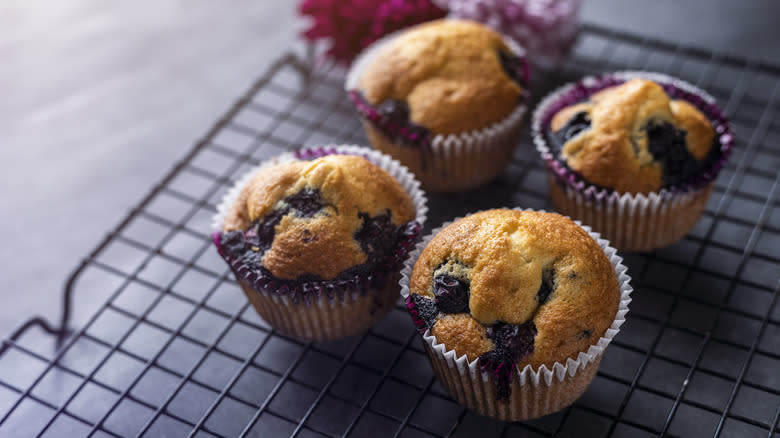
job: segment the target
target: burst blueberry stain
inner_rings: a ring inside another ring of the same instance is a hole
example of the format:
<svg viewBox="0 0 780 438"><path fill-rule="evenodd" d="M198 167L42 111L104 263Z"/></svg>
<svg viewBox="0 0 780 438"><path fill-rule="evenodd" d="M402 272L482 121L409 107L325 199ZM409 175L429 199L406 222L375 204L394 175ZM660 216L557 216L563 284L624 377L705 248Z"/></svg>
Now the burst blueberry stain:
<svg viewBox="0 0 780 438"><path fill-rule="evenodd" d="M515 82L524 87L524 78L522 77L523 61L522 59L512 54L502 51L498 51L500 62L506 74Z"/></svg>
<svg viewBox="0 0 780 438"><path fill-rule="evenodd" d="M412 122L410 109L407 102L393 98L385 100L375 107L377 112L383 117L389 120L393 125L392 127L386 126L385 132L391 139L396 140L400 139L406 142L412 141L413 142L417 141L421 142L429 136L430 132L426 127Z"/></svg>
<svg viewBox="0 0 780 438"><path fill-rule="evenodd" d="M663 163L663 169L662 178L664 186L674 186L692 179L701 169L701 164L688 152L686 140L686 132L678 129L671 123L663 121L652 120L645 126L648 143L648 149L656 161Z"/></svg>
<svg viewBox="0 0 780 438"><path fill-rule="evenodd" d="M552 146L558 151L562 150L566 142L582 132L590 128L591 122L589 114L585 111L581 111L572 116L561 129L553 132L550 138Z"/></svg>
<svg viewBox="0 0 780 438"><path fill-rule="evenodd" d="M297 216L307 218L312 217L325 207L327 205L319 189L305 188L303 190L289 197L285 198L284 202L292 209Z"/></svg>
<svg viewBox="0 0 780 438"><path fill-rule="evenodd" d="M234 257L242 257L247 250L261 254L271 247L275 234L275 227L281 220L285 213L282 211L275 211L262 219L254 222L245 231L230 231L222 234L221 243L225 251Z"/></svg>
<svg viewBox="0 0 780 438"><path fill-rule="evenodd" d="M479 358L479 363L482 369L492 374L495 380L498 400L507 400L511 393L511 382L517 372L517 363L523 358L533 353L534 349L534 341L537 331L535 324L531 321L521 324L510 324L500 321L488 327L486 332L487 336L494 344L494 349L482 354Z"/></svg>
<svg viewBox="0 0 780 438"><path fill-rule="evenodd" d="M577 338L581 340L583 339L590 338L592 334L593 333L589 330L584 330L580 332L579 332L577 336Z"/></svg>
<svg viewBox="0 0 780 438"><path fill-rule="evenodd" d="M387 117L392 120L405 123L409 121L410 113L409 108L407 103L403 101L395 99L388 99L380 103L376 108L380 115Z"/></svg>
<svg viewBox="0 0 780 438"><path fill-rule="evenodd" d="M544 304L548 301L550 296L554 292L555 271L552 269L544 269L542 272L542 279L540 287L536 295L536 298L539 304Z"/></svg>
<svg viewBox="0 0 780 438"><path fill-rule="evenodd" d="M410 294L406 301L407 307L412 315L413 321L421 334L425 332L426 329L431 329L434 325L439 312L434 299L428 298L418 294Z"/></svg>
<svg viewBox="0 0 780 438"><path fill-rule="evenodd" d="M374 263L385 256L388 252L392 251L398 240L398 228L392 224L392 211L386 210L385 214L381 214L373 217L366 213L361 212L357 215L362 221L361 227L355 232L354 237L367 257L370 263Z"/></svg>
<svg viewBox="0 0 780 438"><path fill-rule="evenodd" d="M436 303L440 311L447 314L464 313L469 311L469 283L465 282L448 275L439 275L434 278L434 283L433 288L436 299Z"/></svg>

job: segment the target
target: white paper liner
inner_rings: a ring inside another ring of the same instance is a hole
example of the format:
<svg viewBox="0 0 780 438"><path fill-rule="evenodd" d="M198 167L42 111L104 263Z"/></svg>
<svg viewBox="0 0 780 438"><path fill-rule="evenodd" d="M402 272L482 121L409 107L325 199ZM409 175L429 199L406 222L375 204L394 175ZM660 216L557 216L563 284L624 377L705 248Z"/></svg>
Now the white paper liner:
<svg viewBox="0 0 780 438"><path fill-rule="evenodd" d="M589 347L587 351L579 353L576 359L568 358L564 364L557 361L550 367L544 364L535 369L530 364L518 371L511 384L511 405L495 399L495 384L491 375L480 368L478 358L470 362L466 355L457 356L455 350L448 350L444 344L438 342L428 328L422 336L436 373L457 400L482 414L509 421L516 421L534 418L554 412L568 405L579 397L595 374L596 369L605 349L618 333L625 320L633 289L625 266L610 243L589 227L575 220L601 247L615 270L621 293L619 305L614 321L601 338ZM409 255L401 272L401 294L405 300L410 294L410 280L413 268L422 251L439 231L461 218L446 222L423 238ZM574 382L582 388L567 388L569 382ZM546 212L541 210L515 208L515 210ZM576 381L578 376L583 377L582 381Z"/></svg>
<svg viewBox="0 0 780 438"><path fill-rule="evenodd" d="M664 195L656 193L634 195L627 193L601 200L594 200L572 187L562 185L550 175L549 186L554 207L560 213L581 220L608 237L614 246L624 251L647 251L667 246L681 239L694 227L707 203L713 183L692 191Z"/></svg>
<svg viewBox="0 0 780 438"><path fill-rule="evenodd" d="M353 291L329 299L326 295L307 295L296 303L287 296L260 290L239 279L239 284L259 315L270 325L280 332L303 340L326 341L338 339L360 333L375 323L394 307L397 295L397 280L400 276L396 274L386 280L383 290L371 289L364 293Z"/></svg>
<svg viewBox="0 0 780 438"><path fill-rule="evenodd" d="M588 224L595 230L609 238L613 245L623 251L648 251L669 245L684 237L694 226L706 204L715 179L703 186L690 189L670 190L663 188L656 192L636 194L613 192L580 181L573 185L568 182L562 182L556 172L547 165L549 185L554 206L557 211ZM545 97L534 110L532 118L532 133L536 149L546 163L556 162L555 154L548 146L542 119L552 105L575 88L581 82L587 84L596 82L599 77L587 76L580 80L560 87ZM647 79L662 84L670 84L677 88L697 96L710 105L715 105L716 101L710 94L689 83L665 74L647 71L618 71L603 74L625 81L637 78ZM731 132L723 133L717 132L717 136L729 135L729 142L733 141ZM728 145L723 161L728 157L732 145Z"/></svg>
<svg viewBox="0 0 780 438"><path fill-rule="evenodd" d="M457 191L475 187L493 180L499 175L510 160L513 151L518 142L520 127L527 110L527 103L530 96L528 90L529 84L524 84L521 103L505 118L487 127L477 130L458 134L436 135L432 138L429 149L401 142L396 144L369 120L363 116L364 125L375 147L399 159L413 171L422 182L425 189L439 191ZM386 44L399 35L425 23L388 34L362 51L352 64L346 78L345 89L348 93L360 91L360 79L365 68L371 64ZM524 59L527 65L526 54L522 47L511 38L504 36L504 42L513 54ZM381 136L384 141L376 141L377 135Z"/></svg>
<svg viewBox="0 0 780 438"><path fill-rule="evenodd" d="M364 293L353 291L330 298L326 294L304 296L296 303L286 295L255 288L239 277L240 285L261 316L271 325L285 334L308 340L332 340L358 333L367 328L387 313L394 305L398 290L392 277L387 280L383 290L370 289ZM386 171L398 181L409 195L415 207L416 215L414 220L423 226L427 218L427 199L420 187L420 183L408 169L389 156L365 147L354 145L324 145L304 148L298 151L285 153L271 158L249 170L233 185L223 197L212 220L212 229L217 232L222 230L226 215L244 187L260 172L272 165L299 160L295 155L302 152L322 150L329 154L355 155L364 157Z"/></svg>

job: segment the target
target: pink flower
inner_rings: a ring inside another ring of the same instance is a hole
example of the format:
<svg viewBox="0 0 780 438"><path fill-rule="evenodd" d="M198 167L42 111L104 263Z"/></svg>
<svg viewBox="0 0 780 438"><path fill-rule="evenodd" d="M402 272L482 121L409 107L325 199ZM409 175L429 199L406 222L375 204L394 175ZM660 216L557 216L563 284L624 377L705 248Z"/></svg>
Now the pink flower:
<svg viewBox="0 0 780 438"><path fill-rule="evenodd" d="M326 55L338 63L348 64L367 46L388 33L419 23L444 17L447 13L429 0L303 0L299 6L299 13L312 18L311 26L303 33L303 37L311 41L325 40L330 43Z"/></svg>

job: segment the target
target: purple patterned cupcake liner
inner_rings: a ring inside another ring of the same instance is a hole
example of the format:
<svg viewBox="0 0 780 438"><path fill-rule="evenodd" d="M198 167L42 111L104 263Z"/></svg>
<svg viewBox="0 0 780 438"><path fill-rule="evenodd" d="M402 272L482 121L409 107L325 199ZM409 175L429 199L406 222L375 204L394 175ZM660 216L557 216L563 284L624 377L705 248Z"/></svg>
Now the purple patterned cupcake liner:
<svg viewBox="0 0 780 438"><path fill-rule="evenodd" d="M363 296L370 290L382 289L398 270L418 239L427 215L427 199L420 188L420 184L408 170L397 161L379 152L357 146L346 146L327 145L305 148L275 157L246 173L225 195L212 222L212 239L219 253L231 268L237 278L259 291L289 299L294 304L304 302L309 305L323 297L329 300L348 301L350 297ZM400 182L414 203L416 211L416 218L402 226L396 248L381 261L353 273L345 272L335 279L299 280L279 279L262 266L249 266L238 258L230 256L221 245L222 228L226 214L242 190L256 174L268 166L291 161L310 160L333 154L357 155L365 158L387 171Z"/></svg>
<svg viewBox="0 0 780 438"><path fill-rule="evenodd" d="M460 218L444 223L422 238L405 262L401 275L401 294L415 326L421 334L427 352L436 373L453 398L468 408L481 414L507 421L517 421L535 418L552 413L573 403L584 391L592 379L605 350L619 332L629 310L632 289L627 269L615 248L597 232L575 220L601 247L614 269L618 280L621 297L614 321L604 334L585 351L580 352L575 359L568 358L564 361L557 361L549 367L545 364L535 368L529 364L522 368L502 366L486 367L479 358L469 361L465 354L460 355L439 341L426 326L411 297L410 280L414 266L425 247L441 230ZM507 398L501 398L497 385L504 379L509 379L510 393ZM516 208L521 211L545 211Z"/></svg>
<svg viewBox="0 0 780 438"><path fill-rule="evenodd" d="M399 144L411 147L417 147L427 150L438 147L446 147L451 148L456 144L466 144L499 136L520 123L525 113L530 96L529 90L530 78L529 66L525 52L515 41L508 37L504 36L504 41L514 55L518 57L519 63L513 67L518 78L522 79L523 90L517 106L509 115L502 120L479 130L457 134L444 135L440 134L433 135L430 131L413 124L400 122L380 113L377 108L365 99L360 90L359 83L363 71L379 53L381 48L396 37L414 28L410 27L390 34L375 42L361 53L352 65L346 79L345 88L350 99L361 117L390 139Z"/></svg>
<svg viewBox="0 0 780 438"><path fill-rule="evenodd" d="M702 90L682 80L660 73L644 71L619 71L596 76L587 76L576 82L565 85L552 92L541 101L534 112L532 120L532 133L535 145L545 164L558 183L583 195L585 199L599 203L608 202L615 202L629 194L619 192L589 183L563 163L554 151L548 145L546 136L553 116L563 108L586 99L597 92L636 78L648 79L660 84L671 98L685 100L694 105L707 116L714 127L720 148L720 155L709 168L698 174L694 179L679 185L661 188L655 195L664 200L670 199L679 194L687 194L708 186L717 176L719 172L725 165L733 149L735 138L727 118L717 106L714 97ZM649 197L649 195L636 194L635 197Z"/></svg>

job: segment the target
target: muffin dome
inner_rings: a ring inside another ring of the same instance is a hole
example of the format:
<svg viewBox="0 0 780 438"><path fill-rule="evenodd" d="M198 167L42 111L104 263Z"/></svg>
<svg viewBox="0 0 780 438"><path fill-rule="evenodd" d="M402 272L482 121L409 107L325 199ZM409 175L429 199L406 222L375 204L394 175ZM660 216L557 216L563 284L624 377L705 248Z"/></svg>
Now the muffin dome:
<svg viewBox="0 0 780 438"><path fill-rule="evenodd" d="M388 43L366 68L360 79L360 87L366 100L381 113L402 122L411 122L417 129L438 134L455 134L484 128L505 118L516 108L521 99L522 89L516 71L521 62L510 50L500 35L487 27L472 21L445 19L423 24L401 34Z"/></svg>
<svg viewBox="0 0 780 438"><path fill-rule="evenodd" d="M416 225L414 204L399 182L388 173L364 158L352 155L328 155L311 161L295 161L269 166L257 174L242 191L227 213L220 239L220 252L232 259L240 259L241 265L261 269L277 279L302 281L317 280L350 279L356 274L363 274L393 254L405 235L407 224Z"/></svg>
<svg viewBox="0 0 780 438"><path fill-rule="evenodd" d="M590 96L588 100L565 107L552 116L549 135L551 145L558 150L560 159L591 184L628 193L647 193L684 183L710 167L720 148L714 147L715 131L707 117L691 104L683 100L671 100L660 85L647 79L632 79L622 84L604 89Z"/></svg>
<svg viewBox="0 0 780 438"><path fill-rule="evenodd" d="M613 267L602 249L585 230L566 217L552 213L499 209L478 213L456 221L435 235L420 255L410 276L410 294L407 304L420 331L427 329L448 349L454 349L457 356L466 355L469 361L479 359L482 367L495 371L502 368L509 371L530 365L535 368L543 364L551 367L556 362L564 363L598 341L615 319L620 299L619 284ZM509 375L502 384L507 392Z"/></svg>

